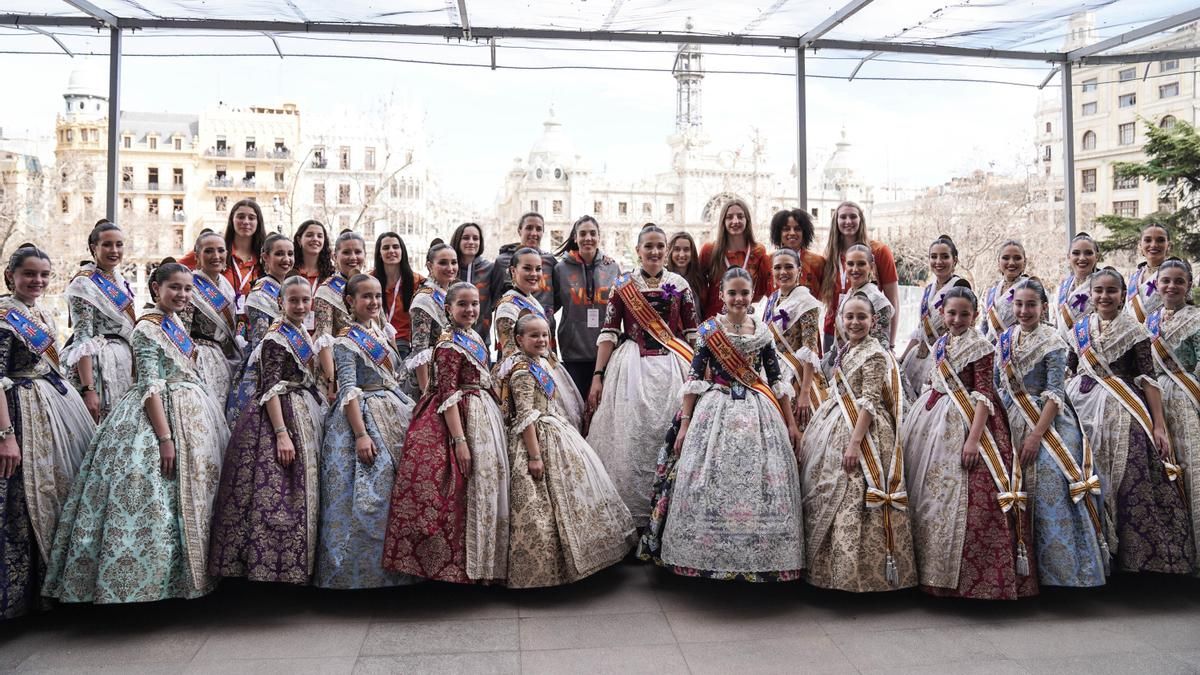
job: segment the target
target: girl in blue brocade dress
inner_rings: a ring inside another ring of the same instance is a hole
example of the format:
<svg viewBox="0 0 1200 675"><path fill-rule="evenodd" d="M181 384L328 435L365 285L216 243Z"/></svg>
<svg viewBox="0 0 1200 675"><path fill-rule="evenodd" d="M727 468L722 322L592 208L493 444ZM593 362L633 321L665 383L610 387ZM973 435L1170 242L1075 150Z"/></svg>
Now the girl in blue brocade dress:
<svg viewBox="0 0 1200 675"><path fill-rule="evenodd" d="M250 357L273 324L283 316L281 309L281 284L294 266L293 242L278 232L267 236L260 258L264 271L245 300L245 318L239 331L246 342L243 352L247 358L240 364L225 404L226 417L232 430L238 417L252 398L258 379L257 372L251 363Z"/></svg>
<svg viewBox="0 0 1200 675"><path fill-rule="evenodd" d="M1045 289L1037 279L1027 279L1014 284L1011 304L1017 324L997 336L996 389L1008 414L1013 445L1024 468L1024 479L1031 513L1039 582L1043 585L1080 587L1104 585L1109 553L1103 537L1102 522L1103 503L1090 446L1085 450L1079 419L1065 392L1065 372L1069 348L1053 326L1041 321L1048 302Z"/></svg>
<svg viewBox="0 0 1200 675"><path fill-rule="evenodd" d="M0 406L0 620L18 617L36 609L58 519L95 427L82 399L61 375L53 317L35 305L50 283L51 267L48 255L31 245L22 245L12 254L5 272L6 285L14 294L0 298L0 385L6 393Z"/></svg>
<svg viewBox="0 0 1200 675"><path fill-rule="evenodd" d="M801 439L790 408L791 385L782 381L772 335L764 324L747 312L753 290L749 273L735 266L726 272L721 287L726 313L703 324L688 380L682 389L683 405L678 430L673 429L661 454L649 526L641 542L640 555L683 575L754 581L785 581L797 579L805 560L797 449ZM769 384L757 376L761 367L767 374Z"/></svg>
<svg viewBox="0 0 1200 675"><path fill-rule="evenodd" d="M143 314L131 338L139 378L97 430L67 500L55 536L44 593L65 602L125 603L202 596L214 586L206 570L212 504L219 478L221 454L229 438L221 407L208 391L196 368L196 346L183 327L178 314L189 305L193 274L183 265L167 262L156 269L149 284L157 306Z"/></svg>
<svg viewBox="0 0 1200 675"><path fill-rule="evenodd" d="M326 588L370 588L411 583L413 578L384 571L382 564L389 500L415 403L401 390L401 382L408 374L378 320L382 306L382 290L376 278L361 274L352 277L345 286L345 300L353 322L338 336L332 348L337 380L337 397L326 421L320 472L321 513L315 584Z"/></svg>

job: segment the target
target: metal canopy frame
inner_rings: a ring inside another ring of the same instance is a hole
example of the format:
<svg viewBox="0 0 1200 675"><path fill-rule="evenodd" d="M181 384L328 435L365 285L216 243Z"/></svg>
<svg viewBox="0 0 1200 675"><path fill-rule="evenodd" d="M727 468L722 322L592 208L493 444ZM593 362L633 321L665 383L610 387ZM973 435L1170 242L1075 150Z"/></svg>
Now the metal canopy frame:
<svg viewBox="0 0 1200 675"><path fill-rule="evenodd" d="M450 26L308 21L292 1L287 3L299 21L265 20L141 18L117 16L87 0L63 0L66 4L87 16L0 13L0 26L23 27L51 38L68 56L75 56L47 27L83 27L110 31L106 215L115 223L119 158L120 83L122 59L122 33L128 31L159 29L258 32L270 39L281 59L285 56L274 35L292 33L442 37L447 40L485 41L494 52L497 39L529 39L771 47L796 50L797 114L797 184L800 207L807 209L807 168L805 56L806 49L867 52L848 79L852 79L868 60L889 53L1045 62L1054 66L1039 88L1046 86L1056 73L1060 73L1063 91L1063 147L1067 236L1075 231L1075 210L1072 119L1072 65L1135 63L1200 56L1200 48L1106 54L1110 50L1200 19L1200 6L1069 52L992 49L954 46L934 42L827 39L823 37L875 0L851 0L802 35L747 35L783 6L786 0L777 0L740 33L716 34L659 31L653 32L616 31L608 29L626 0L614 0L601 30L580 30L471 26L466 0L446 0L447 14L459 24Z"/></svg>

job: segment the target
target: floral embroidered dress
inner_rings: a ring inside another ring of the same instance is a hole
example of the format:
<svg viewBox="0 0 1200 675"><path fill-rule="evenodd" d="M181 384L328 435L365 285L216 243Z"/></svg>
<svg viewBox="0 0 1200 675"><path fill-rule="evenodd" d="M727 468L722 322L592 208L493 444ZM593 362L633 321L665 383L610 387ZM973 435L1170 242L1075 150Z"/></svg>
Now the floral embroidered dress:
<svg viewBox="0 0 1200 675"><path fill-rule="evenodd" d="M432 360L435 345L450 326L449 318L445 310L445 289L440 287L431 279L426 279L415 293L409 309L412 330L411 351L405 365L411 371L415 371L419 366L427 364ZM417 391L414 383L412 393L420 397L421 392Z"/></svg>
<svg viewBox="0 0 1200 675"><path fill-rule="evenodd" d="M1158 375L1157 380L1161 389L1167 426L1177 461L1185 467L1181 479L1185 488L1196 552L1193 561L1193 571L1200 573L1200 466L1200 357L1200 307L1186 305L1174 312L1164 309L1156 313L1147 323L1152 335L1157 334L1163 351L1155 344L1153 353Z"/></svg>
<svg viewBox="0 0 1200 675"><path fill-rule="evenodd" d="M1123 312L1111 321L1101 321L1098 314L1086 316L1074 327L1076 348L1068 357L1068 368L1077 373L1066 388L1094 451L1104 499L1106 540L1120 570L1185 574L1191 570L1195 554L1187 507L1180 488L1169 477L1169 469L1161 460L1147 430L1152 425L1142 392L1145 387L1158 387L1147 329L1130 314Z"/></svg>
<svg viewBox="0 0 1200 675"><path fill-rule="evenodd" d="M256 374L255 390L239 416L226 451L214 513L208 566L212 577L243 576L252 580L307 584L313 572L319 515L318 477L325 410L324 398L315 388L316 353L305 330L284 321L276 322L265 334L248 361L248 369ZM277 460L277 436L267 410L267 401L278 399L287 433L295 449L295 460L286 468ZM253 306L253 293L247 304Z"/></svg>
<svg viewBox="0 0 1200 675"><path fill-rule="evenodd" d="M212 511L224 449L229 437L220 404L212 397L196 369L196 347L178 317L151 308L139 320L131 339L139 379L97 429L60 518L43 593L65 602L123 603L199 597L212 590L213 580L205 573ZM143 407L151 394L160 395L177 456L174 476L162 476L158 438Z"/></svg>
<svg viewBox="0 0 1200 675"><path fill-rule="evenodd" d="M10 297L0 298L0 386L3 390L21 460L12 476L0 480L0 619L10 619L34 611L37 607L59 517L96 426L78 394L61 375L53 316Z"/></svg>
<svg viewBox="0 0 1200 675"><path fill-rule="evenodd" d="M1127 294L1124 310L1140 323L1144 323L1147 317L1163 307L1164 301L1158 290L1158 276L1160 267L1150 267L1148 263L1143 262L1136 268L1127 281Z"/></svg>
<svg viewBox="0 0 1200 675"><path fill-rule="evenodd" d="M406 376L397 354L382 330L355 322L342 331L332 347L339 393L326 420L320 468L321 511L315 585L325 588L370 588L411 583L412 579L404 575L387 573L381 565L390 496L415 403L401 390L400 380ZM354 433L347 418L346 407L351 400L358 400L366 432L374 443L377 453L372 464L361 462L356 454Z"/></svg>
<svg viewBox="0 0 1200 675"><path fill-rule="evenodd" d="M794 409L807 402L814 410L817 406L812 399L803 403L800 399L802 380L801 370L804 363L810 364L815 370L814 376L819 378L820 358L820 313L822 305L805 286L797 286L785 297L780 290L775 290L762 301L758 317L771 331L774 338L783 380L790 383L792 388L791 399Z"/></svg>
<svg viewBox="0 0 1200 675"><path fill-rule="evenodd" d="M244 350L247 359L239 365L225 404L226 418L231 429L235 428L238 417L254 396L258 382L257 361L252 362L250 357L275 322L282 318L280 303L281 286L279 281L270 276L265 276L258 280L245 302L246 317L242 332L246 343Z"/></svg>
<svg viewBox="0 0 1200 675"><path fill-rule="evenodd" d="M891 303L874 282L868 282L856 289L852 289L840 296L834 323L835 329L834 356L836 360L836 352L839 347L846 342L843 322L841 315L845 302L858 293L866 295L870 301L875 313L875 322L868 336L875 338L885 350L890 350L890 327L894 318L895 310ZM826 363L826 369L832 370L832 359Z"/></svg>
<svg viewBox="0 0 1200 675"><path fill-rule="evenodd" d="M344 301L344 295L347 279L340 272L336 272L318 286L313 302L314 327L312 333L315 348L319 351L333 346L337 336L353 322Z"/></svg>
<svg viewBox="0 0 1200 675"><path fill-rule="evenodd" d="M101 419L106 416L133 383L133 357L129 342L136 320L134 303L135 297L128 283L116 270L106 274L90 264L73 278L65 291L73 333L62 353L62 361L73 388L78 389L81 385L77 369L78 360L86 356L92 357L93 382L100 400Z"/></svg>
<svg viewBox="0 0 1200 675"><path fill-rule="evenodd" d="M843 345L841 357L829 373L831 395L815 412L803 439L801 478L807 558L805 577L814 586L857 592L885 591L914 586L918 582L908 513L896 501L904 490L903 461L896 443L896 413L903 399L897 366L891 356L875 338L869 336L856 346ZM858 417L865 411L872 415L866 447L860 447L860 464L849 474L841 464Z"/></svg>
<svg viewBox="0 0 1200 675"><path fill-rule="evenodd" d="M803 521L798 467L786 427L777 406L759 389L748 387L721 363L731 360L727 345L753 374L765 369L770 388L776 396L791 394L790 386L782 381L772 336L764 323L751 316L752 334L734 335L721 317L702 323L696 353L681 395L699 394L682 450L676 455L673 448L678 427L673 427L660 454L650 524L641 541L639 555L682 575L761 582L795 580L804 564Z"/></svg>
<svg viewBox="0 0 1200 675"><path fill-rule="evenodd" d="M648 523L658 451L678 409L679 391L685 381L696 333L695 302L686 279L665 270L653 288L642 271L620 278L610 294L604 322L597 343L610 342L617 345L606 366L601 401L591 420L587 441L599 457L638 527L644 527ZM663 338L670 333L669 346L659 341L649 329L657 330ZM631 297L635 291L642 299ZM637 304L637 313L629 304Z"/></svg>
<svg viewBox="0 0 1200 675"><path fill-rule="evenodd" d="M901 433L907 478L909 509L920 582L926 591L937 595L984 599L1013 599L1037 594L1034 546L1028 509L1021 509L1012 485L1014 456L1006 421L993 387L993 346L977 331L969 328L962 336L939 338L931 355L931 388L925 389L905 418ZM971 470L963 466L962 452L970 425L962 409L971 410L982 401L988 416L977 463ZM988 461L988 433L994 442L995 455ZM935 364L944 357L949 375L943 375ZM1002 494L1014 498L1005 511L999 498ZM1021 573L1022 559L1029 564L1028 574ZM965 398L960 405L956 390Z"/></svg>
<svg viewBox="0 0 1200 675"><path fill-rule="evenodd" d="M515 289L509 289L497 303L495 311L495 324L500 361L495 371L496 378L504 381L516 357L517 349L514 337L516 321L525 314L532 313L547 319L552 328L554 327L545 313L542 305L535 296L526 295ZM584 404L581 394L567 371L554 355L550 355L551 372L556 382L556 399L569 423L578 429L582 429L584 410Z"/></svg>
<svg viewBox="0 0 1200 675"><path fill-rule="evenodd" d="M209 392L223 408L232 386L233 374L240 360L245 340L235 332L237 324L235 298L232 288L224 276L218 276L216 282L201 272L194 272L190 306L180 312L180 318L196 346L196 368Z"/></svg>
<svg viewBox="0 0 1200 675"><path fill-rule="evenodd" d="M511 470L509 564L507 586L514 588L554 586L574 582L620 561L637 541L633 519L596 454L575 428L565 423L553 400L555 383L546 360L520 356L509 374L507 406L512 416L508 447ZM542 479L535 480L528 471L529 452L522 432L533 425L545 471Z"/></svg>
<svg viewBox="0 0 1200 675"><path fill-rule="evenodd" d="M1053 323L1061 337L1070 349L1074 349L1073 331L1076 322L1084 316L1091 314L1096 310L1090 294L1090 276L1085 277L1083 281L1076 284L1074 274L1068 274L1060 283L1057 291L1055 308L1053 314Z"/></svg>
<svg viewBox="0 0 1200 675"><path fill-rule="evenodd" d="M492 377L487 367L487 350L477 332L456 328L441 339L433 349L430 389L418 404L408 434L405 452L397 468L384 547L384 568L412 575L456 583L504 579L508 568L509 506L509 475L504 418L491 392ZM471 455L470 476L463 475L443 413L456 405Z"/></svg>
<svg viewBox="0 0 1200 675"><path fill-rule="evenodd" d="M940 315L945 295L951 288L960 286L970 288L970 283L956 275L952 275L945 283L939 286L935 280L926 285L920 304L920 316L911 338L919 342L918 346L908 351L901 363L901 367L906 396L910 402L916 399L928 382L933 365L932 346L941 337L946 334L946 328Z"/></svg>
<svg viewBox="0 0 1200 675"><path fill-rule="evenodd" d="M980 322L980 331L989 341L995 344L999 334L1017 323L1013 302L1014 296L1013 289L1014 285L1027 277L1023 276L1012 282L1000 279L987 289L982 298L982 318Z"/></svg>
<svg viewBox="0 0 1200 675"><path fill-rule="evenodd" d="M1064 379L1069 349L1053 326L1042 323L1031 333L1015 325L999 337L995 375L996 388L1009 418L1013 447L1018 451L1039 419L1044 405L1051 400L1057 404L1058 411L1033 463L1024 469L1024 484L1029 500L1040 585L1088 587L1104 585L1109 554L1102 535L1103 507L1098 478L1089 482L1094 476L1094 460L1090 451L1085 455L1081 426L1075 410L1066 394Z"/></svg>

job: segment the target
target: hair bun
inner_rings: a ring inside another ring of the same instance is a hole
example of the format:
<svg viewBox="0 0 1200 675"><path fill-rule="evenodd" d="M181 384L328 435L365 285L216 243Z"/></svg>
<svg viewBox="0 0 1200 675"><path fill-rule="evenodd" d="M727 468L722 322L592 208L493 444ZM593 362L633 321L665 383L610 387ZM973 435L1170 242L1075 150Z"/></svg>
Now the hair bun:
<svg viewBox="0 0 1200 675"><path fill-rule="evenodd" d="M21 249L30 248L37 248L36 244L29 242L25 242L20 244L16 247L17 250Z"/></svg>
<svg viewBox="0 0 1200 675"><path fill-rule="evenodd" d="M344 228L346 229L342 229L339 233L339 236L343 234L352 233L354 231L350 228Z"/></svg>
<svg viewBox="0 0 1200 675"><path fill-rule="evenodd" d="M938 236L935 241L941 241L949 243L954 243L952 238L948 235L943 233Z"/></svg>
<svg viewBox="0 0 1200 675"><path fill-rule="evenodd" d="M169 256L162 259L159 263L159 266L173 263L177 263L176 258Z"/></svg>
<svg viewBox="0 0 1200 675"><path fill-rule="evenodd" d="M431 248L435 246L441 245L445 243L443 239L439 237L435 237L435 238L431 240L430 245Z"/></svg>

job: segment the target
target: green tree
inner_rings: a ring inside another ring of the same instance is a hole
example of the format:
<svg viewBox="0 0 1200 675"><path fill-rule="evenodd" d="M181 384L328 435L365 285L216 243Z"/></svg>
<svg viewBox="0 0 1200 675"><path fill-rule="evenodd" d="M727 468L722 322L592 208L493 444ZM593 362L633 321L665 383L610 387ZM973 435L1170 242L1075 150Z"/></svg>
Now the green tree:
<svg viewBox="0 0 1200 675"><path fill-rule="evenodd" d="M1200 136L1192 125L1179 120L1170 129L1162 129L1148 121L1144 121L1148 139L1143 149L1148 157L1146 162L1116 162L1113 166L1115 175L1119 178L1137 177L1142 180L1152 181L1161 186L1160 202L1177 204L1175 211L1160 210L1140 218L1131 218L1114 215L1104 215L1097 218L1097 222L1108 229L1109 235L1099 243L1103 252L1136 252L1142 230L1151 225L1161 225L1169 228L1173 253L1190 260L1200 259L1200 206L1194 197L1200 193Z"/></svg>

